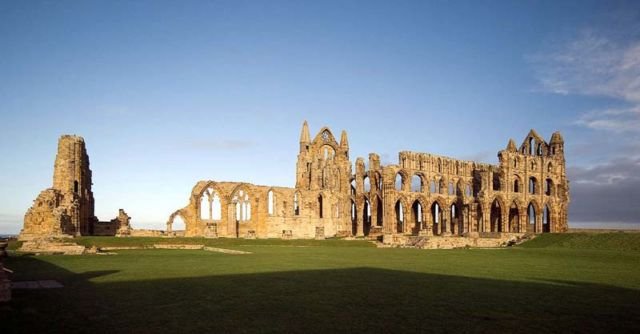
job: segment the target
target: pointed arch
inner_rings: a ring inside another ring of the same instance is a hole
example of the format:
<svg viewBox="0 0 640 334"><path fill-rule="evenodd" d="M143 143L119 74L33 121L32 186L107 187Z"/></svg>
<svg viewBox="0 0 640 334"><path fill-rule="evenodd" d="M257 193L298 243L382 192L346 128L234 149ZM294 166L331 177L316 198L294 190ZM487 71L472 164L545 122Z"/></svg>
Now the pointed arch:
<svg viewBox="0 0 640 334"><path fill-rule="evenodd" d="M294 193L293 204L293 210L294 216L299 216L300 214L300 207L302 199L299 191L297 191Z"/></svg>
<svg viewBox="0 0 640 334"><path fill-rule="evenodd" d="M378 196L376 196L376 222L377 226L383 226L384 208L381 198Z"/></svg>
<svg viewBox="0 0 640 334"><path fill-rule="evenodd" d="M420 200L416 199L413 203L411 213L412 211L412 234L417 235L422 228L424 220L424 207Z"/></svg>
<svg viewBox="0 0 640 334"><path fill-rule="evenodd" d="M495 198L491 205L490 218L490 232L502 232L502 221L504 204L499 198Z"/></svg>
<svg viewBox="0 0 640 334"><path fill-rule="evenodd" d="M405 209L402 199L398 199L396 202L395 206L396 226L396 232L399 233L404 233L405 217L406 210Z"/></svg>
<svg viewBox="0 0 640 334"><path fill-rule="evenodd" d="M460 234L463 232L462 229L462 221L461 217L462 217L460 210L460 206L455 202L453 202L450 207L449 212L449 219L450 225L449 230L454 234Z"/></svg>
<svg viewBox="0 0 640 334"><path fill-rule="evenodd" d="M411 192L423 192L424 188L424 184L423 175L419 173L417 173L412 176L411 181Z"/></svg>
<svg viewBox="0 0 640 334"><path fill-rule="evenodd" d="M366 193L370 192L371 190L371 184L370 179L368 175L365 175L363 179L364 191Z"/></svg>
<svg viewBox="0 0 640 334"><path fill-rule="evenodd" d="M352 236L356 236L357 234L357 208L354 200L352 198L350 205L350 209L351 215L350 213L351 220L352 232Z"/></svg>
<svg viewBox="0 0 640 334"><path fill-rule="evenodd" d="M368 198L366 196L364 200L363 213L363 235L368 236L370 232L371 228L371 204Z"/></svg>
<svg viewBox="0 0 640 334"><path fill-rule="evenodd" d="M275 194L272 188L268 190L267 197L268 215L273 216L275 213L275 209L276 203Z"/></svg>
<svg viewBox="0 0 640 334"><path fill-rule="evenodd" d="M529 186L528 191L529 189L529 194L536 194L538 193L538 189L537 180L534 176L531 176L529 179Z"/></svg>
<svg viewBox="0 0 640 334"><path fill-rule="evenodd" d="M430 209L432 226L433 230L433 235L441 235L446 231L444 226L442 210L443 207L437 200L432 202Z"/></svg>
<svg viewBox="0 0 640 334"><path fill-rule="evenodd" d="M520 232L520 212L519 205L515 202L517 201L513 201L509 208L508 221L507 232L510 232L515 233Z"/></svg>
<svg viewBox="0 0 640 334"><path fill-rule="evenodd" d="M396 174L394 184L396 192L397 191L403 191L406 178L406 176L404 172L402 171L398 171Z"/></svg>
<svg viewBox="0 0 640 334"><path fill-rule="evenodd" d="M538 211L534 201L531 201L528 206L527 209L527 232L532 233L538 232L537 231L536 225Z"/></svg>
<svg viewBox="0 0 640 334"><path fill-rule="evenodd" d="M231 196L231 202L235 207L236 213L235 218L237 222L246 222L251 220L251 214L252 216L251 207L251 197L245 185L241 184L235 188Z"/></svg>
<svg viewBox="0 0 640 334"><path fill-rule="evenodd" d="M546 204L544 208L543 215L542 228L542 232L544 233L548 233L553 232L552 219L553 216L550 208L548 204Z"/></svg>
<svg viewBox="0 0 640 334"><path fill-rule="evenodd" d="M551 178L547 178L545 182L545 187L544 191L546 196L551 196L555 195L555 189L553 181Z"/></svg>

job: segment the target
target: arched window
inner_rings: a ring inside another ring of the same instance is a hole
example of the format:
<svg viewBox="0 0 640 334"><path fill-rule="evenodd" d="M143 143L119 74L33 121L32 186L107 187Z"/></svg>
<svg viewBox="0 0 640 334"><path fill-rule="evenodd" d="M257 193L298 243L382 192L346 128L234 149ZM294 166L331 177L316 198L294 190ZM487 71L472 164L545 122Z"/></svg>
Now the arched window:
<svg viewBox="0 0 640 334"><path fill-rule="evenodd" d="M528 217L528 225L529 225L527 229L529 232L535 232L536 216L536 212L535 208L531 202L528 207L527 213Z"/></svg>
<svg viewBox="0 0 640 334"><path fill-rule="evenodd" d="M294 211L294 215L297 216L300 214L299 199L300 201L299 195L300 194L296 193L294 195L294 201L293 205Z"/></svg>
<svg viewBox="0 0 640 334"><path fill-rule="evenodd" d="M404 182L403 177L401 173L397 173L395 180L395 189L398 191L402 191L403 189L403 184Z"/></svg>
<svg viewBox="0 0 640 334"><path fill-rule="evenodd" d="M530 137L529 140L529 155L534 155L534 141L533 137Z"/></svg>
<svg viewBox="0 0 640 334"><path fill-rule="evenodd" d="M455 195L455 188L453 182L449 182L448 187L448 194L451 195Z"/></svg>
<svg viewBox="0 0 640 334"><path fill-rule="evenodd" d="M545 209L543 213L543 227L542 232L545 233L551 232L551 216L549 208L546 204L545 206Z"/></svg>
<svg viewBox="0 0 640 334"><path fill-rule="evenodd" d="M268 213L269 215L273 215L275 210L275 201L274 194L272 190L269 190L268 195Z"/></svg>
<svg viewBox="0 0 640 334"><path fill-rule="evenodd" d="M539 143L537 147L537 155L542 156L543 154L543 148L541 143Z"/></svg>
<svg viewBox="0 0 640 334"><path fill-rule="evenodd" d="M396 210L397 230L398 233L403 233L404 231L404 215L402 203L399 200L396 204L395 208Z"/></svg>
<svg viewBox="0 0 640 334"><path fill-rule="evenodd" d="M493 190L495 191L499 191L501 190L500 183L500 178L499 174L494 172L493 175Z"/></svg>
<svg viewBox="0 0 640 334"><path fill-rule="evenodd" d="M322 151L324 160L331 159L333 159L335 155L335 151L334 150L331 146L326 145L322 147Z"/></svg>
<svg viewBox="0 0 640 334"><path fill-rule="evenodd" d="M351 191L351 195L354 196L356 195L356 185L355 180L352 180L350 184Z"/></svg>
<svg viewBox="0 0 640 334"><path fill-rule="evenodd" d="M184 231L186 230L186 226L185 222L182 217L183 216L177 215L176 215L173 220L171 226L171 231L175 232L178 231Z"/></svg>
<svg viewBox="0 0 640 334"><path fill-rule="evenodd" d="M200 199L200 218L204 220L206 220L210 219L209 202L208 198L209 196L207 191L205 191L202 195Z"/></svg>
<svg viewBox="0 0 640 334"><path fill-rule="evenodd" d="M370 180L368 176L365 176L363 181L364 185L364 192L369 192L371 191L371 187Z"/></svg>
<svg viewBox="0 0 640 334"><path fill-rule="evenodd" d="M213 192L212 197L211 205L212 217L213 220L221 220L221 203L220 198L217 192Z"/></svg>
<svg viewBox="0 0 640 334"><path fill-rule="evenodd" d="M236 220L240 222L245 222L251 220L251 207L249 195L242 190L240 190L232 197L232 202L235 203L236 209Z"/></svg>
<svg viewBox="0 0 640 334"><path fill-rule="evenodd" d="M376 173L377 189L378 191L382 191L383 187L383 182L382 177L381 175Z"/></svg>
<svg viewBox="0 0 640 334"><path fill-rule="evenodd" d="M321 194L318 198L318 210L319 218L323 218L323 198Z"/></svg>
<svg viewBox="0 0 640 334"><path fill-rule="evenodd" d="M552 173L553 171L553 167L552 163L549 163L547 167L547 171L548 173Z"/></svg>
<svg viewBox="0 0 640 334"><path fill-rule="evenodd" d="M469 197L472 195L471 186L468 184L466 184L465 187L465 194L468 198Z"/></svg>
<svg viewBox="0 0 640 334"><path fill-rule="evenodd" d="M423 185L422 178L420 177L421 176L416 174L412 176L411 183L411 191L414 192L422 192L423 190Z"/></svg>
<svg viewBox="0 0 640 334"><path fill-rule="evenodd" d="M519 181L520 180L516 179L514 181L513 191L516 193L519 193L520 191L520 186Z"/></svg>
<svg viewBox="0 0 640 334"><path fill-rule="evenodd" d="M536 194L537 192L537 182L535 178L533 177L532 176L529 180L529 193L532 194Z"/></svg>
<svg viewBox="0 0 640 334"><path fill-rule="evenodd" d="M553 182L552 180L548 178L545 183L545 195L550 196L553 194Z"/></svg>

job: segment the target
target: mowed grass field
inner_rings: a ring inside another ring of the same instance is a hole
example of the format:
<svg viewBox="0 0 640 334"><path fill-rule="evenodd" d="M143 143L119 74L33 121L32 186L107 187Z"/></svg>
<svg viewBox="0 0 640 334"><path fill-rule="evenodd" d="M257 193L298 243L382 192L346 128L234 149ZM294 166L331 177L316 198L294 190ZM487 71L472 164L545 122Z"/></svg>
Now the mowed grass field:
<svg viewBox="0 0 640 334"><path fill-rule="evenodd" d="M611 233L607 234L584 234L544 235L518 247L503 249L420 250L410 249L378 249L368 242L331 240L324 241L153 239L82 238L78 242L88 245L111 246L130 246L159 243L195 243L253 252L246 255L234 255L195 250L120 250L117 255L55 256L14 256L5 261L6 266L14 270L13 280L56 279L66 286L61 289L37 290L13 290L13 302L0 305L0 333L70 333L74 332L101 333L284 333L293 332L304 333L523 332L640 332L640 233Z"/></svg>

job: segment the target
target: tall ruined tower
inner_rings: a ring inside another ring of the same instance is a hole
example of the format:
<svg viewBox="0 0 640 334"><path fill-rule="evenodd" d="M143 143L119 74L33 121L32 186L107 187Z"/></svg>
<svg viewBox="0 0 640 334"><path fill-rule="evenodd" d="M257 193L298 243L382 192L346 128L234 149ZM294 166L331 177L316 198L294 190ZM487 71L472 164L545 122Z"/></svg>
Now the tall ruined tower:
<svg viewBox="0 0 640 334"><path fill-rule="evenodd" d="M296 188L300 190L309 190L333 192L343 192L348 193L351 174L351 164L349 160L349 146L346 131L342 132L340 143L337 142L331 131L327 127L323 127L316 136L313 141L310 140L308 124L305 120L302 128L300 140L300 151L298 157L296 172Z"/></svg>
<svg viewBox="0 0 640 334"><path fill-rule="evenodd" d="M487 181L494 186L488 188L501 189L505 198L512 197L523 204L521 221L526 220L527 231L536 233L545 232L566 232L568 228L568 205L570 201L569 188L569 183L566 173L566 165L564 153L564 140L559 132L554 133L548 143L534 130L530 130L518 149L514 141L510 140L505 150L499 152L498 156L500 160L499 168L493 172L492 181Z"/></svg>
<svg viewBox="0 0 640 334"><path fill-rule="evenodd" d="M93 227L97 220L94 214L94 200L92 190L91 171L89 167L89 158L87 154L84 139L78 136L62 135L58 143L58 150L54 166L53 187L41 192L25 215L24 227L19 238L24 240L47 236L60 236L89 235L93 233Z"/></svg>
<svg viewBox="0 0 640 334"><path fill-rule="evenodd" d="M53 188L59 190L63 195L69 204L77 205L77 212L73 212L71 215L72 224L76 227L76 234L86 235L91 234L91 223L94 219L94 200L91 188L92 184L92 173L89 166L89 158L87 154L84 140L81 136L63 135L59 140L57 153L54 167L53 184Z"/></svg>

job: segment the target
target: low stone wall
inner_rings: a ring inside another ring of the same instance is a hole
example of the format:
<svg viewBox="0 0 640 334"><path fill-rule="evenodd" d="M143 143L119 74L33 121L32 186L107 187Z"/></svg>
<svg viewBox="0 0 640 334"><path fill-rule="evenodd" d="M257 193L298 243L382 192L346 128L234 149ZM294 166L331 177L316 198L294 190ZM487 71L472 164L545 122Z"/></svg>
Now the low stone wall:
<svg viewBox="0 0 640 334"><path fill-rule="evenodd" d="M202 250L204 247L204 245L199 245L179 244L156 244L152 246L154 247L152 248L159 249L171 249L190 250Z"/></svg>
<svg viewBox="0 0 640 334"><path fill-rule="evenodd" d="M35 239L33 240L24 242L18 251L23 253L44 254L52 254L75 255L80 255L85 253L86 247L74 243L68 242L63 242L54 240L42 239Z"/></svg>
<svg viewBox="0 0 640 334"><path fill-rule="evenodd" d="M523 237L524 233L493 233L488 237L465 236L416 236L394 235L384 235L383 240L383 245L387 247L407 247L425 249L444 249L465 248L469 247L478 248L495 248L504 247L510 244L517 243L519 239Z"/></svg>
<svg viewBox="0 0 640 334"><path fill-rule="evenodd" d="M164 237L171 236L166 232L162 230L156 230L136 229L132 229L130 232L130 236L133 237Z"/></svg>

